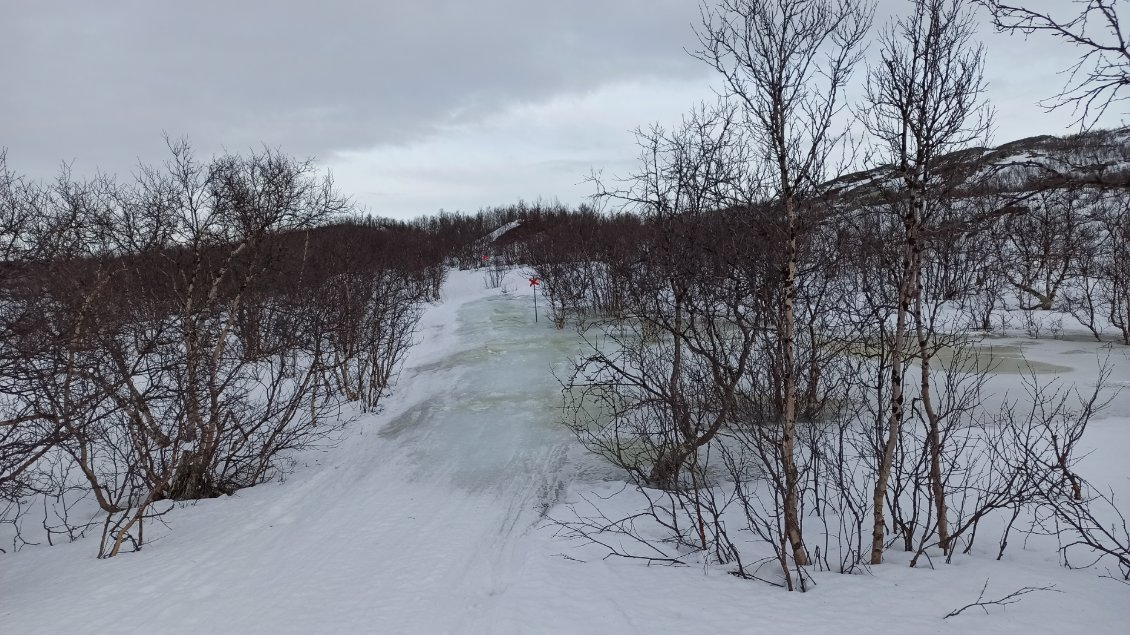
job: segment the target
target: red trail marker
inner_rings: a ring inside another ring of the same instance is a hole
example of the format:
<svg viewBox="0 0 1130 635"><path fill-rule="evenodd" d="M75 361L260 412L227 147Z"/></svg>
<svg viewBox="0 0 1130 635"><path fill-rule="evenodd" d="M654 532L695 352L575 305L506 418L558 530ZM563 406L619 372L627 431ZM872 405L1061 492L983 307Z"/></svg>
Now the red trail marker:
<svg viewBox="0 0 1130 635"><path fill-rule="evenodd" d="M534 300L535 322L536 323L538 322L537 303L537 291L536 287L540 284L539 278L535 277L529 277L529 283L530 287L534 289Z"/></svg>

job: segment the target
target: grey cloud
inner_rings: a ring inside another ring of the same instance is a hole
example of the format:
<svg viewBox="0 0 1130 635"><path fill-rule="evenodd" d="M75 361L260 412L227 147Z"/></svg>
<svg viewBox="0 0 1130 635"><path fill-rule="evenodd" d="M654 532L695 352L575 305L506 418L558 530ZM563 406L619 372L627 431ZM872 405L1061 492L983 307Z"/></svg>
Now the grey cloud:
<svg viewBox="0 0 1130 635"><path fill-rule="evenodd" d="M564 93L579 93L638 78L691 79L706 75L705 67L682 52L695 44L691 25L698 20L696 0L137 0L0 0L0 58L4 63L4 84L0 92L0 147L7 147L14 170L49 177L61 162L75 160L77 170L128 171L139 158L149 163L164 157L162 133L189 137L203 154L264 144L332 162L339 152L430 141L463 124L474 124L521 102L539 103ZM999 108L1000 140L1062 130L1071 113L1041 114L1031 102L1055 93L1063 78L1056 75L1077 53L1061 43L1003 37L984 24L980 34L989 46L990 95ZM530 161L593 155L594 165L634 155L630 138L600 138L600 125L578 127L537 144L542 154ZM877 24L908 7L906 0L881 0ZM459 174L434 174L428 187L438 191ZM641 119L624 127L647 123L648 104L640 104Z"/></svg>
<svg viewBox="0 0 1130 635"><path fill-rule="evenodd" d="M60 160L76 160L79 168L128 169L139 155L149 161L161 156L161 132L190 137L204 153L267 144L299 155L320 155L390 143L408 143L440 125L478 117L516 101L542 99L559 92L582 90L607 82L646 75L688 76L702 71L681 49L694 41L689 24L698 17L694 0L579 0L568 2L519 0L319 1L92 2L85 0L30 2L0 0L0 58L5 60L7 86L0 93L0 143L17 169L48 174Z"/></svg>

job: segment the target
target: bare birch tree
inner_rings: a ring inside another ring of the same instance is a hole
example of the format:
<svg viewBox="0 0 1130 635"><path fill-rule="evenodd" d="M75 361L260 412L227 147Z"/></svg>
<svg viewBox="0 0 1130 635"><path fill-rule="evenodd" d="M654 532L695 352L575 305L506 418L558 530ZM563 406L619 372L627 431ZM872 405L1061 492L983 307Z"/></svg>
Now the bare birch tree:
<svg viewBox="0 0 1130 635"><path fill-rule="evenodd" d="M890 363L890 407L885 444L879 458L873 502L872 564L881 564L885 538L884 501L905 412L904 385L907 359L916 355L921 368L921 403L929 421L930 469L940 546L946 547L946 509L941 477L938 417L930 398L930 333L924 319L922 269L932 227L947 189L952 187L952 176L944 173L940 158L987 136L992 116L984 102L983 48L974 42L974 19L966 0L913 0L911 14L897 19L880 35L880 62L869 71L863 119L876 144L881 162L890 165L893 175L891 210L902 219L902 256L897 278L897 309Z"/></svg>
<svg viewBox="0 0 1130 635"><path fill-rule="evenodd" d="M764 182L764 198L776 204L784 247L781 263L779 338L783 407L777 443L783 477L784 530L797 565L808 563L798 510L799 480L795 459L797 411L796 309L799 237L808 219L802 218L802 202L813 194L826 175L825 170L842 137L835 124L844 106L843 90L860 59L862 44L872 20L873 6L847 0L722 0L717 6L701 8L702 25L697 31L700 47L694 54L723 76L726 92L741 105L755 150L771 172Z"/></svg>

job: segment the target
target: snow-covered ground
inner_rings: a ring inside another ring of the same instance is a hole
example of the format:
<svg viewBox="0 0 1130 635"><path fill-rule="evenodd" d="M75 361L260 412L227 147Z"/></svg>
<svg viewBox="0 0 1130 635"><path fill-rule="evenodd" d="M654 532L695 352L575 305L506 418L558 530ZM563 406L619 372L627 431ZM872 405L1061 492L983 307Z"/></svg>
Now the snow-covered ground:
<svg viewBox="0 0 1130 635"><path fill-rule="evenodd" d="M511 294L485 288L481 272L452 272L441 303L429 309L420 325L419 340L383 413L359 420L336 448L304 455L285 482L268 484L174 510L164 531L140 552L97 561L95 539L0 556L0 633L644 633L648 635L702 633L1130 633L1130 586L1104 577L1098 571L1060 568L1054 550L1014 548L999 562L987 557L956 556L953 564L912 570L896 559L866 575L816 574L816 589L803 595L732 577L720 568L646 566L643 562L602 559L603 552L558 538L547 518L565 513L565 503L618 489L614 474L586 455L560 425L560 389L552 371L577 347L576 335L533 320L532 297L524 284ZM1121 397L1088 431L1090 478L1130 494L1130 400ZM1081 383L1091 376L1100 345L1084 341L1031 342L1016 338L999 344L1023 348L1026 357L1078 371ZM988 579L987 598L997 598L1022 587L1055 584L1059 592L1031 594L1018 604L941 620L947 612L974 601ZM1115 381L1130 381L1125 349L1116 349Z"/></svg>

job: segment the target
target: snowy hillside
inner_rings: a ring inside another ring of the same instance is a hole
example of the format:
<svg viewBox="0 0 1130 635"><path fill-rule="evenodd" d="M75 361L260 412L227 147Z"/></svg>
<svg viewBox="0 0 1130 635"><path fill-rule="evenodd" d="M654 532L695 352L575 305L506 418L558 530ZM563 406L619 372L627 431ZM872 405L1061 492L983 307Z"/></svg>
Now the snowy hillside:
<svg viewBox="0 0 1130 635"><path fill-rule="evenodd" d="M1045 135L1010 141L992 148L977 147L960 150L939 158L938 167L943 174L960 173L967 183L975 184L975 195L1003 192L1027 191L1050 185L1059 186L1124 183L1130 170L1130 129L1121 128L1109 130L1095 130L1062 137ZM889 165L838 176L825 186L841 196L873 195L878 191L897 191L900 186Z"/></svg>
<svg viewBox="0 0 1130 635"><path fill-rule="evenodd" d="M758 582L738 579L719 566L649 566L643 560L605 559L607 549L563 538L557 525L597 500L610 515L632 508L632 493L607 498L623 488L615 472L584 452L560 423L560 387L553 373L578 347L576 333L533 322L532 297L515 270L500 289L486 289L479 271L451 272L439 302L424 313L416 345L383 412L360 419L335 448L299 455L297 467L286 479L176 508L141 551L106 560L95 559L96 537L53 547L29 547L0 557L0 631L7 633L340 633L834 633L1125 633L1130 620L1129 587L1094 568L1070 570L1059 565L1053 539L1035 537L997 562L991 540L969 555L957 555L952 563L910 569L895 556L866 575L815 574L816 587L808 594L790 594ZM1126 386L1130 377L1128 351L1069 336L1062 341L1003 339L994 343L1084 383L1093 378L1096 355L1110 350L1114 382ZM1130 400L1125 393L1089 428L1087 474L1129 499ZM971 609L949 620L942 616L975 601L986 583L985 600L1000 598L1023 587L1056 587L1025 596L1015 605Z"/></svg>

